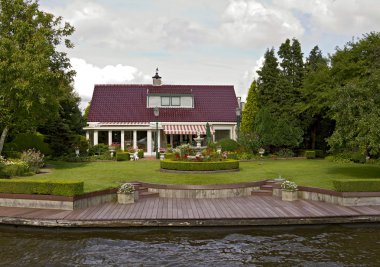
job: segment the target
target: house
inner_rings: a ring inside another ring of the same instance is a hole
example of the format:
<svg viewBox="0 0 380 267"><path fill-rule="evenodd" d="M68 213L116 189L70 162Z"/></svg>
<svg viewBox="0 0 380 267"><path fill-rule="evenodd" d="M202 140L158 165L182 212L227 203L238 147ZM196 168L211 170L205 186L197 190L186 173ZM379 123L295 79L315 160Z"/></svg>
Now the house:
<svg viewBox="0 0 380 267"><path fill-rule="evenodd" d="M191 143L198 132L204 136L206 132L206 123L209 123L213 140L217 141L224 138L236 139L237 113L239 105L233 86L221 85L162 85L158 70L153 78L153 84L117 84L95 85L88 118L88 125L84 128L87 137L93 145L104 143L110 145L118 143L123 151L130 147L143 149L146 155L153 155L156 146L155 141L156 139L158 148L166 147L169 143L173 147L185 142Z"/></svg>

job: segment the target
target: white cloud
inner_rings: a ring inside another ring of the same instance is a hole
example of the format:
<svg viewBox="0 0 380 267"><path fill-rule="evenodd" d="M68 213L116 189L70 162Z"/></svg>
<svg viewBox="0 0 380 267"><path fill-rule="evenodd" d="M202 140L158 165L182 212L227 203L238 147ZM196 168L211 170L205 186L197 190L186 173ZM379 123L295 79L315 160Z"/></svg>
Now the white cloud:
<svg viewBox="0 0 380 267"><path fill-rule="evenodd" d="M284 9L280 9L275 6L265 5L256 0L231 0L223 15L223 23L221 26L221 33L223 37L231 42L235 45L246 47L255 47L270 46L289 37L300 37L304 32L304 28L298 19L288 10Z"/></svg>
<svg viewBox="0 0 380 267"><path fill-rule="evenodd" d="M311 26L313 33L318 32L323 32L331 34L337 34L354 35L376 30L380 29L380 17L378 13L379 0L350 0L352 1L344 0L275 0L273 4L280 8L299 11L310 16Z"/></svg>
<svg viewBox="0 0 380 267"><path fill-rule="evenodd" d="M91 99L95 83L96 84L121 83L146 83L151 81L151 77L149 75L145 75L140 71L136 68L131 66L126 66L119 64L114 66L108 65L102 68L93 65L88 63L84 59L76 58L71 58L71 62L73 69L78 73L74 79L74 87L77 92L82 99L81 108L84 108Z"/></svg>
<svg viewBox="0 0 380 267"><path fill-rule="evenodd" d="M250 69L245 71L242 77L239 82L236 92L237 96L241 96L242 97L242 101L245 101L248 94L248 91L250 87L253 80L258 78L258 76L257 71L263 66L264 60L264 55L257 60L256 61L254 66Z"/></svg>

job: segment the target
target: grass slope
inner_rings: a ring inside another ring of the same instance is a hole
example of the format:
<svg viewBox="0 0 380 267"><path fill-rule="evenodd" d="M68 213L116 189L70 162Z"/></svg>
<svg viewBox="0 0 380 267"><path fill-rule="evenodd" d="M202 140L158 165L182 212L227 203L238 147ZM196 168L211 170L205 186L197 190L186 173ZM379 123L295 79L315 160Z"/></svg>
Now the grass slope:
<svg viewBox="0 0 380 267"><path fill-rule="evenodd" d="M333 185L332 180L337 179L368 178L380 178L380 166L357 164L340 164L322 160L269 160L240 163L240 172L209 174L183 174L163 173L159 171L159 161L141 160L130 162L101 162L79 163L51 162L54 168L51 174L39 175L37 179L64 179L84 181L86 192L98 190L117 186L123 181L142 181L154 183L179 184L212 184L235 183L276 178L280 175L285 178L292 180L301 185L317 187L329 189L333 189Z"/></svg>

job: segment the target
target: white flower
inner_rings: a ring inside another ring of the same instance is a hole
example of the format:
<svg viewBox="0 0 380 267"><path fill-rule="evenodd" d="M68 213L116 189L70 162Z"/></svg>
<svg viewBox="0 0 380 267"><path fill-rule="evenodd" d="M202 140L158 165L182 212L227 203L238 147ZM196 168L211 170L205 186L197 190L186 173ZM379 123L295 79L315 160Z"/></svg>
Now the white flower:
<svg viewBox="0 0 380 267"><path fill-rule="evenodd" d="M284 180L286 181L282 182L281 187L282 189L290 191L294 191L297 190L298 187L296 183L288 180Z"/></svg>
<svg viewBox="0 0 380 267"><path fill-rule="evenodd" d="M118 190L118 193L128 193L130 194L134 192L135 190L135 188L133 184L129 183L124 183L123 186L122 184Z"/></svg>

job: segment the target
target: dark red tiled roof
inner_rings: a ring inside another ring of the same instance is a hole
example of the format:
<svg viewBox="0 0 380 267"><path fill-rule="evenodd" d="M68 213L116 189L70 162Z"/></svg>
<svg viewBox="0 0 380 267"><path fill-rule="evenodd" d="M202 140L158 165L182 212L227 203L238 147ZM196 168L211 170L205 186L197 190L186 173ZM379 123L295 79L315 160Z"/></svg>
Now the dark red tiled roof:
<svg viewBox="0 0 380 267"><path fill-rule="evenodd" d="M163 85L158 87L151 85L137 85L129 84L127 85L95 85L88 120L90 122L153 122L156 120L153 113L153 108L147 108L147 92L157 94L161 93L182 94L192 94L194 97L194 108L160 108L159 121L164 122L236 122L235 108L238 106L235 93L233 86L187 85Z"/></svg>

